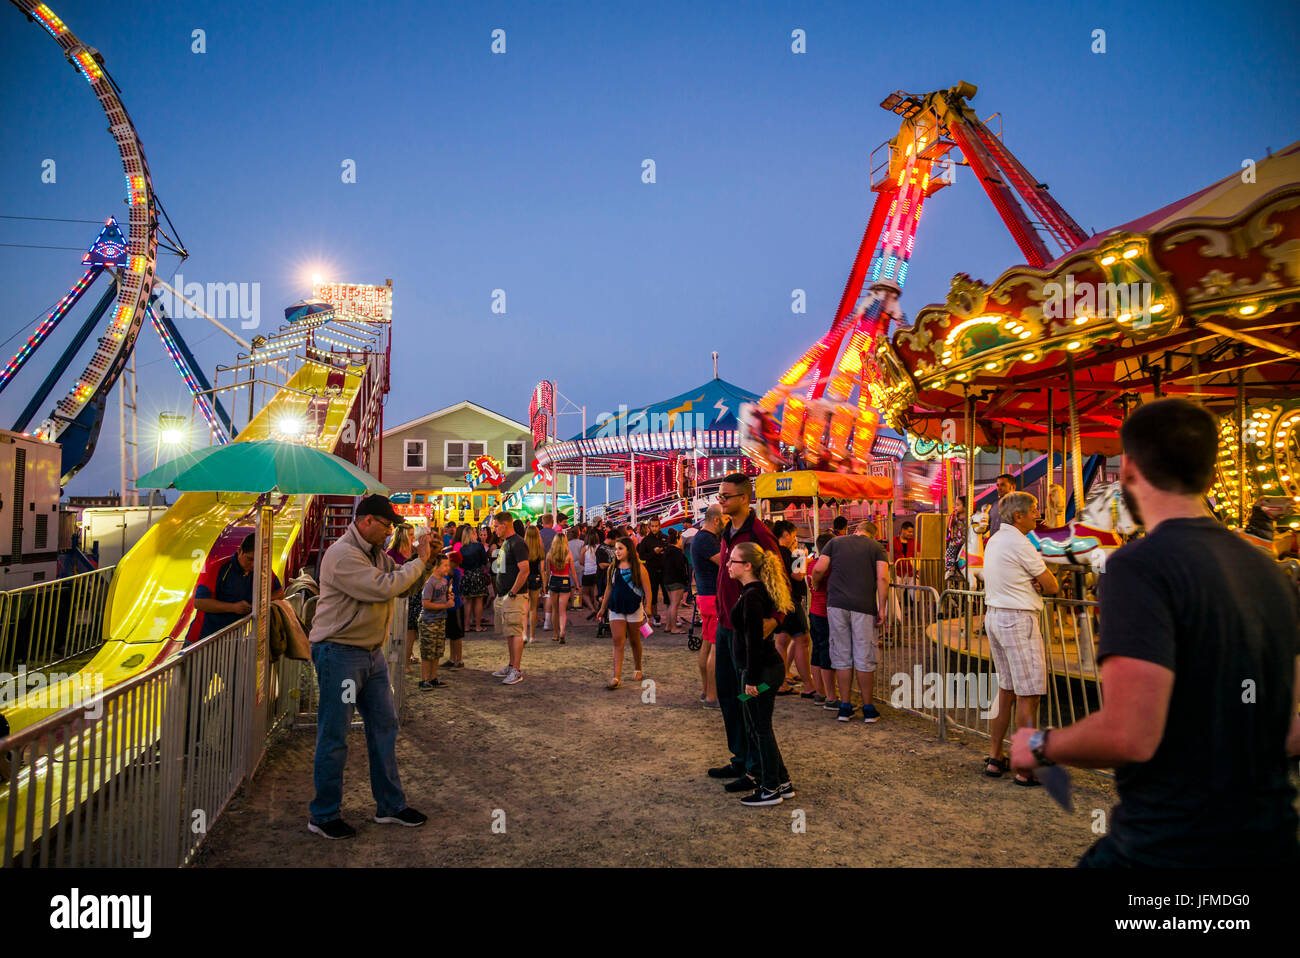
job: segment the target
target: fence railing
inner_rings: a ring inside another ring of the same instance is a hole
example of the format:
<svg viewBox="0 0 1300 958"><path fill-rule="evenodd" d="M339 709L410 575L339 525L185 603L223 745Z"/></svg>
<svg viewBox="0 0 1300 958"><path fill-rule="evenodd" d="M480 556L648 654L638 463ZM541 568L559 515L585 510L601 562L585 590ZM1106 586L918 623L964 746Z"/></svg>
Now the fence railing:
<svg viewBox="0 0 1300 958"><path fill-rule="evenodd" d="M890 586L890 624L880 639L881 660L878 666L877 698L935 721L940 738L952 727L988 737L998 698L998 680L984 622L985 608L983 592L950 589L940 592L927 586L895 583ZM1040 699L1038 725L1064 726L1082 719L1100 707L1102 691L1096 652L1098 613L1097 602L1045 597L1040 623L1047 674L1047 694Z"/></svg>
<svg viewBox="0 0 1300 958"><path fill-rule="evenodd" d="M103 613L114 566L109 566L90 572L34 584L0 594L0 671L11 672L20 664L31 671L56 664L97 648L102 642Z"/></svg>
<svg viewBox="0 0 1300 958"><path fill-rule="evenodd" d="M195 644L184 654L0 740L0 818L4 833L0 867L178 867L190 861L250 770L256 643L253 619L247 618Z"/></svg>
<svg viewBox="0 0 1300 958"><path fill-rule="evenodd" d="M316 727L319 692L314 665L310 662L284 660L279 677L285 702L278 706L285 714L275 720L296 730L312 729ZM404 713L406 686L406 598L399 597L395 601L389 635L384 647L384 655L388 666L390 685L399 722ZM353 717L350 727L355 729L364 727L358 711ZM417 595L411 601L420 601Z"/></svg>

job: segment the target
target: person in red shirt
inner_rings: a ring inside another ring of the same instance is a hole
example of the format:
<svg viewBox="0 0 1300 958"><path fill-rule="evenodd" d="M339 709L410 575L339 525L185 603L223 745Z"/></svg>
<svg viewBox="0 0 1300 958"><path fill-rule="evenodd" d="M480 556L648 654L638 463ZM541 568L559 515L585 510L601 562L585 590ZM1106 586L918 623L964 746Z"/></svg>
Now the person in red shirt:
<svg viewBox="0 0 1300 958"><path fill-rule="evenodd" d="M818 589L809 585L809 630L812 648L811 655L812 677L814 690L813 703L837 712L839 703L835 683L835 675L830 658L829 635L829 623L827 615L827 592L825 580ZM817 555L821 554L834 536L832 532L823 532L818 538L816 544Z"/></svg>
<svg viewBox="0 0 1300 958"><path fill-rule="evenodd" d="M733 655L734 632L731 612L739 601L741 589L739 582L728 575L719 575L717 583L717 617L715 667L716 689L731 758L728 764L709 769L708 776L720 779L736 779L725 787L731 794L755 791L761 773L759 756L750 749L738 695L741 691L738 672ZM722 553L729 556L736 545L746 542L756 542L764 551L779 555L779 546L775 537L750 507L755 497L750 479L742 473L734 473L723 478L717 498L729 522L723 533ZM773 632L783 616L766 621L766 632Z"/></svg>

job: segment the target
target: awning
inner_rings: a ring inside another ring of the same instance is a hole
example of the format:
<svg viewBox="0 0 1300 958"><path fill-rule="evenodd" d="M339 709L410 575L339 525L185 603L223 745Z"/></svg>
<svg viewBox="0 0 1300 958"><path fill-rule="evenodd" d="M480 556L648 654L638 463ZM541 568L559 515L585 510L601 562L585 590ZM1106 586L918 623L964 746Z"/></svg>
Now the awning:
<svg viewBox="0 0 1300 958"><path fill-rule="evenodd" d="M755 478L755 493L758 500L809 501L815 497L825 501L852 501L887 500L893 497L893 482L887 477L812 471L794 471L796 472L764 473Z"/></svg>

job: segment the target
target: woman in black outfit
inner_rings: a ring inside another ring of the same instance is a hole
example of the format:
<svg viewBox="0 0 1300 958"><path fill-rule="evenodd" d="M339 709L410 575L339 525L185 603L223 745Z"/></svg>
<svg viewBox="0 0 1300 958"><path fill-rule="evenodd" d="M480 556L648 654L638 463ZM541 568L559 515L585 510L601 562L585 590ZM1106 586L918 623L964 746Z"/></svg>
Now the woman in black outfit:
<svg viewBox="0 0 1300 958"><path fill-rule="evenodd" d="M730 611L735 636L732 652L746 699L740 704L751 746L760 757L762 781L755 783L756 791L740 800L746 806L776 805L795 794L774 735L772 723L776 692L785 677L785 665L770 634L765 634L764 621L792 611L793 607L779 552L767 552L753 542L743 542L733 547L727 562L728 574L742 585L739 599Z"/></svg>

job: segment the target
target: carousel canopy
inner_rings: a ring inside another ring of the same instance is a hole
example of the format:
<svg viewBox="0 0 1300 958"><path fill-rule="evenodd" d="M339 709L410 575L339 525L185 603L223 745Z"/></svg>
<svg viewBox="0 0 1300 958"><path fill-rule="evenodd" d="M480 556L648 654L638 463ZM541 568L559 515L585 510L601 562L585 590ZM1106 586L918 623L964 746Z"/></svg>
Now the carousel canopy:
<svg viewBox="0 0 1300 958"><path fill-rule="evenodd" d="M588 475L622 474L634 455L638 460L670 457L675 453L689 453L699 448L706 456L740 456L737 413L741 404L758 400L756 394L719 378L715 378L701 386L648 406L630 409L624 406L614 414L604 413L584 432L564 442L547 444L538 450L539 464L564 472L580 471L585 457Z"/></svg>
<svg viewBox="0 0 1300 958"><path fill-rule="evenodd" d="M1127 408L1160 395L1180 395L1203 403L1220 415L1234 410L1239 391L1247 407L1300 396L1300 213L1300 142L1183 199L1094 237L1043 269L1015 266L988 286L958 273L945 304L924 308L911 328L899 330L877 353L888 380L884 419L929 438L953 437L941 424L952 420L961 443L968 397L974 399L975 444L1047 449L1049 421L1058 447L1074 406L1084 453L1118 453L1117 431Z"/></svg>

